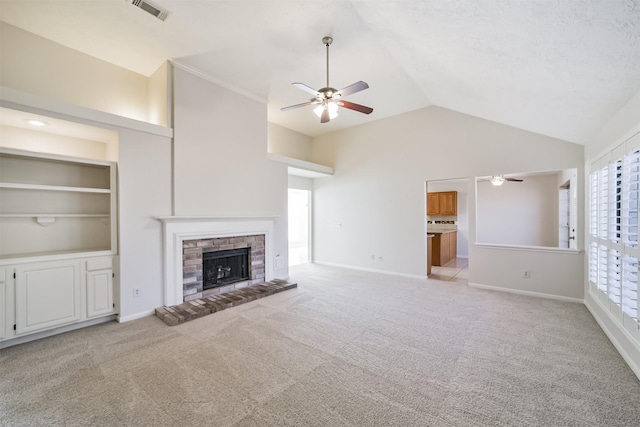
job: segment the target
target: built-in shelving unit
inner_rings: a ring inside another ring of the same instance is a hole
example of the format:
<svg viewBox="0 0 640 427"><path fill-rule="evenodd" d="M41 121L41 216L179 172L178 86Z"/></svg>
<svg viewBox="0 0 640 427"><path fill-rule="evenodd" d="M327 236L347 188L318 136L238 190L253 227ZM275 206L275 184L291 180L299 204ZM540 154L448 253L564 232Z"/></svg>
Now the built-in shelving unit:
<svg viewBox="0 0 640 427"><path fill-rule="evenodd" d="M0 244L0 261L27 257L47 256L64 253L81 253L101 251L115 252L115 165L109 162L75 158L5 149L0 151L0 233L2 237Z"/></svg>
<svg viewBox="0 0 640 427"><path fill-rule="evenodd" d="M117 313L114 286L115 275L114 262L117 254L116 187L116 163L7 149L0 150L0 348L34 334L47 333L58 328L75 326L109 318Z"/></svg>

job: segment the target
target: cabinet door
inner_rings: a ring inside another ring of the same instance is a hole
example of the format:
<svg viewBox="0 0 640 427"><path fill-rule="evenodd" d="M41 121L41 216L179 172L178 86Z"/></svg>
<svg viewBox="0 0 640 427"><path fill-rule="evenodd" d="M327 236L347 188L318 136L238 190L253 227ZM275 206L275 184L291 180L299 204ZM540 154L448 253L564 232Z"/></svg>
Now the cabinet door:
<svg viewBox="0 0 640 427"><path fill-rule="evenodd" d="M449 232L450 240L450 246L449 251L450 255L449 256L450 260L455 260L457 256L457 232L451 232L450 234Z"/></svg>
<svg viewBox="0 0 640 427"><path fill-rule="evenodd" d="M23 334L76 322L80 319L80 286L79 261L62 261L60 262L40 263L20 266L16 268L16 334Z"/></svg>
<svg viewBox="0 0 640 427"><path fill-rule="evenodd" d="M457 215L457 192L442 192L438 193L439 205L439 215Z"/></svg>
<svg viewBox="0 0 640 427"><path fill-rule="evenodd" d="M440 193L427 193L427 215L439 215L439 199L438 194Z"/></svg>
<svg viewBox="0 0 640 427"><path fill-rule="evenodd" d="M4 339L7 335L6 326L6 320L7 310L6 306L7 302L6 295L6 269L0 269L0 340Z"/></svg>
<svg viewBox="0 0 640 427"><path fill-rule="evenodd" d="M441 263L440 265L444 266L449 263L450 259L450 241L449 237L450 233L443 233L441 236Z"/></svg>
<svg viewBox="0 0 640 427"><path fill-rule="evenodd" d="M113 281L112 270L100 270L87 272L87 317L90 318L113 313Z"/></svg>
<svg viewBox="0 0 640 427"><path fill-rule="evenodd" d="M441 257L441 248L442 234L434 234L432 241L432 266L442 266Z"/></svg>

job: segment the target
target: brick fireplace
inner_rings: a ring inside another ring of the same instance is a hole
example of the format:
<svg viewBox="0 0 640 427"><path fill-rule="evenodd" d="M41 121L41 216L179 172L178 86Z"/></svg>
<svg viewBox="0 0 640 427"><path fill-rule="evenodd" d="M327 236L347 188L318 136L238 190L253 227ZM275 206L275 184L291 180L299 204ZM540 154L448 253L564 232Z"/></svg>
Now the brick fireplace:
<svg viewBox="0 0 640 427"><path fill-rule="evenodd" d="M251 252L250 259L250 275L247 281L230 285L235 289L255 283L273 280L273 264L280 255L274 254L273 245L274 222L277 216L211 217L172 216L157 218L163 223L164 263L164 306L177 305L199 297L205 297L201 288L202 276L198 277L197 269L202 269L202 254L215 248L230 249L237 247L249 247ZM230 287L220 287L209 290L214 294L230 291Z"/></svg>
<svg viewBox="0 0 640 427"><path fill-rule="evenodd" d="M182 244L183 252L183 299L187 301L222 293L245 287L252 284L260 283L265 281L265 234L260 234L241 236L232 236L191 240L184 240ZM243 248L249 249L248 262L248 279L234 283L206 289L203 265L203 258L208 254Z"/></svg>

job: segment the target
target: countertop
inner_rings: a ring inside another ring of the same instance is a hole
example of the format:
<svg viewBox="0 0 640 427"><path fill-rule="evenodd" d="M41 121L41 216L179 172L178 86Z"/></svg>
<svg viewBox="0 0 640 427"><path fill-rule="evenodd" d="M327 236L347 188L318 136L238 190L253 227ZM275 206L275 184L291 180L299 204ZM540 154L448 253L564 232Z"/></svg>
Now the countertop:
<svg viewBox="0 0 640 427"><path fill-rule="evenodd" d="M434 234L444 234L453 232L457 232L459 230L441 230L439 231L428 231L427 234L429 235Z"/></svg>

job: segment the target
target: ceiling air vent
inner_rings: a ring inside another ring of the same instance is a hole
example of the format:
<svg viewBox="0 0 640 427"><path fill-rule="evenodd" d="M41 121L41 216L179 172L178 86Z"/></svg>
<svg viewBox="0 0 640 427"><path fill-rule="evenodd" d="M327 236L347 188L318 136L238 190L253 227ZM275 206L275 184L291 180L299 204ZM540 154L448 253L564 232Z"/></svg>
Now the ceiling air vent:
<svg viewBox="0 0 640 427"><path fill-rule="evenodd" d="M129 0L131 4L143 10L157 18L163 21L171 14L168 10L164 9L149 1L145 0Z"/></svg>

